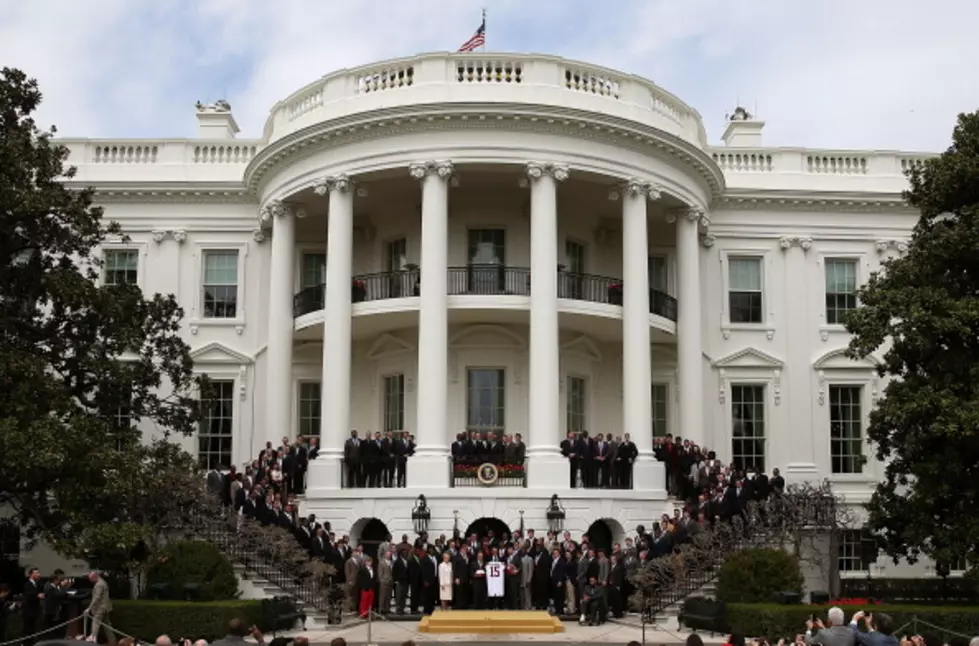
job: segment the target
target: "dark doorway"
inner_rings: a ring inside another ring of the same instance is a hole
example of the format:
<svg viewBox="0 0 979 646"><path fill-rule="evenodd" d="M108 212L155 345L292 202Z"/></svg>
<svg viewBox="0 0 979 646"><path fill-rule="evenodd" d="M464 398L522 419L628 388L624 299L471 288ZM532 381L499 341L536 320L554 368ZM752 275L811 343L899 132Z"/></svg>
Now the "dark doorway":
<svg viewBox="0 0 979 646"><path fill-rule="evenodd" d="M606 522L600 519L591 524L586 533L589 539L589 544L593 549L597 550L601 549L605 550L606 555L610 554L613 538L612 530Z"/></svg>
<svg viewBox="0 0 979 646"><path fill-rule="evenodd" d="M504 533L509 534L511 533L509 526L499 519L490 517L478 518L465 529L464 537L466 538L475 533L480 540L488 536L489 532L492 531L494 538L498 540Z"/></svg>
<svg viewBox="0 0 979 646"><path fill-rule="evenodd" d="M372 557L376 563L378 546L387 539L390 532L385 524L377 518L370 518L361 532L359 542L364 554Z"/></svg>

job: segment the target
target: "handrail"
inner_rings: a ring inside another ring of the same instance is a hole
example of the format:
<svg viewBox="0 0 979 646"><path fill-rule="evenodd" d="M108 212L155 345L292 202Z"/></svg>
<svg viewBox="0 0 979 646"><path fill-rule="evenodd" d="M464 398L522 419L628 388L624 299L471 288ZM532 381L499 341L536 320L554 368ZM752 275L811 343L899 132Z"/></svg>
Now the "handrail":
<svg viewBox="0 0 979 646"><path fill-rule="evenodd" d="M448 267L447 288L449 295L498 295L529 296L531 288L530 268L521 267L511 267L500 264L474 264L462 266Z"/></svg>

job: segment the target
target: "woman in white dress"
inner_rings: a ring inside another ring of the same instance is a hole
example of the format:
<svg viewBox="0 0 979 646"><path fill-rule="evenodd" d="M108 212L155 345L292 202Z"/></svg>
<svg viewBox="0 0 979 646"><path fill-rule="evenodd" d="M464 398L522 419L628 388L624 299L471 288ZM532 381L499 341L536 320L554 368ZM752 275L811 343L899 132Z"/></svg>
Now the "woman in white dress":
<svg viewBox="0 0 979 646"><path fill-rule="evenodd" d="M443 554L443 562L439 564L438 569L439 595L442 610L448 609L453 597L453 569L450 561L451 555L448 551Z"/></svg>

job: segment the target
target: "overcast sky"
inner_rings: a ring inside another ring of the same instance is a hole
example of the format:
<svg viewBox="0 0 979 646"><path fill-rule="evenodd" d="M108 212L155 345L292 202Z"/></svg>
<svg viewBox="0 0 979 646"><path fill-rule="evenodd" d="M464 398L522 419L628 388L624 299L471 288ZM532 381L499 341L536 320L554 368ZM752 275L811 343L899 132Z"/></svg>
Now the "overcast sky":
<svg viewBox="0 0 979 646"><path fill-rule="evenodd" d="M0 65L17 66L38 79L47 99L38 117L41 124L56 124L63 136L120 137L190 137L195 133L194 102L225 98L231 102L243 136L259 136L270 106L293 91L332 70L422 52L456 50L478 27L482 7L488 11L487 50L548 53L588 61L648 77L701 111L712 143L720 140L724 116L739 101L768 121L764 134L766 145L935 151L946 148L957 113L979 109L979 0L0 0Z"/></svg>

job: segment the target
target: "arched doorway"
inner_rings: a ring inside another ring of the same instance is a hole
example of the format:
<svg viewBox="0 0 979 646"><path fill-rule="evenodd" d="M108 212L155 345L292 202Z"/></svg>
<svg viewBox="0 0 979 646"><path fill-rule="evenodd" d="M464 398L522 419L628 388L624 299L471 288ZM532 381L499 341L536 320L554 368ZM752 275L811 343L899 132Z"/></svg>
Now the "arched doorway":
<svg viewBox="0 0 979 646"><path fill-rule="evenodd" d="M481 539L487 537L491 531L494 538L499 539L504 533L509 534L511 533L509 526L501 520L493 517L484 517L476 520L471 523L465 531L463 537L468 537L474 533Z"/></svg>
<svg viewBox="0 0 979 646"><path fill-rule="evenodd" d="M588 542L592 549L598 550L600 549L604 550L606 554L609 554L613 543L613 531L608 522L602 519L599 519L592 523L587 530Z"/></svg>
<svg viewBox="0 0 979 646"><path fill-rule="evenodd" d="M377 557L378 546L387 539L390 533L385 523L377 518L364 518L353 525L351 532L352 537L356 537L357 544L362 548L364 554L371 556L375 561Z"/></svg>

